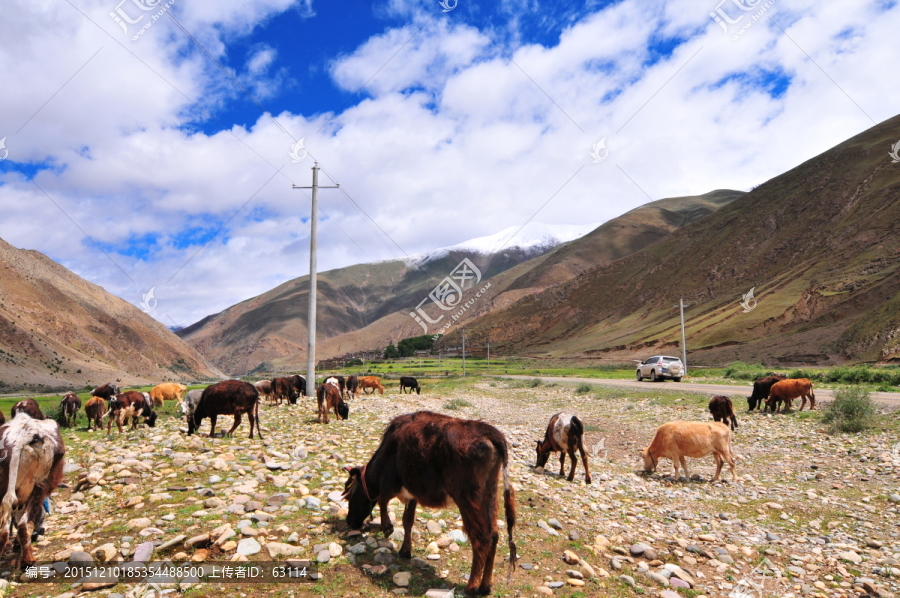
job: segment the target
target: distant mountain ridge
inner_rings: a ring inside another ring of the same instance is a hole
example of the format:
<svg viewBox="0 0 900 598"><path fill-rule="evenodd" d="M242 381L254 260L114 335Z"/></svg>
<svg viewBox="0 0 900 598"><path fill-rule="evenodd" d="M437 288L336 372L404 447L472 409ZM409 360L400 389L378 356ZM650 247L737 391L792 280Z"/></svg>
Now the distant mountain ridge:
<svg viewBox="0 0 900 598"><path fill-rule="evenodd" d="M702 196L662 200L640 207L589 231L590 225L544 225L537 222L525 227L500 252L491 252L518 231L514 226L495 234L403 259L356 265L318 274L318 358L326 358L353 351L381 349L391 342L424 333L420 325L409 315L446 275L467 257L491 284L490 289L465 316L461 322L557 283L568 280L598 263L607 263L670 234L674 230L745 194L741 192L720 190ZM178 332L186 341L220 367L233 374L243 374L264 363L298 370L305 360L308 277L301 277L204 319Z"/></svg>
<svg viewBox="0 0 900 598"><path fill-rule="evenodd" d="M149 384L171 379L180 381L217 378L223 375L208 364L203 357L154 319L129 303L86 281L39 252L18 249L0 239L0 392L29 388L79 388L118 379L124 385Z"/></svg>

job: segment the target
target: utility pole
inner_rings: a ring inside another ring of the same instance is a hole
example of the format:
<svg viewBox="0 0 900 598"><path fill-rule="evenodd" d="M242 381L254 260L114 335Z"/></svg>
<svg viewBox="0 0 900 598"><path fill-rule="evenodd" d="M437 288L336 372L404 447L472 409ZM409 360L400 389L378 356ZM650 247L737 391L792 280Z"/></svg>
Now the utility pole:
<svg viewBox="0 0 900 598"><path fill-rule="evenodd" d="M462 365L463 377L467 376L466 375L466 362L465 339L465 331L463 327L462 332Z"/></svg>
<svg viewBox="0 0 900 598"><path fill-rule="evenodd" d="M490 371L490 344L488 341L487 346L487 372L489 375Z"/></svg>
<svg viewBox="0 0 900 598"><path fill-rule="evenodd" d="M312 169L312 185L308 187L292 185L292 189L311 189L310 244L310 269L309 278L310 284L308 310L308 344L307 367L307 392L315 392L315 373L316 359L315 355L316 337L316 307L317 285L317 223L318 189L323 188L339 188L339 184L322 187L318 186L318 166L316 161Z"/></svg>
<svg viewBox="0 0 900 598"><path fill-rule="evenodd" d="M685 331L684 308L690 306L690 304L686 305L684 303L683 298L680 298L679 305L680 311L681 333L682 362L684 366L684 370L683 375L686 376L688 372L686 354L686 340Z"/></svg>

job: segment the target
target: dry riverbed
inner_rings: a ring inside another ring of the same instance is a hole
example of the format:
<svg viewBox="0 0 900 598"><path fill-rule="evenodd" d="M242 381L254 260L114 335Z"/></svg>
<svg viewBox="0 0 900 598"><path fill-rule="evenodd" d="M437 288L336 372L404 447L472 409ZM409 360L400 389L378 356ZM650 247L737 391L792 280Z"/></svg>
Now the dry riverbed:
<svg viewBox="0 0 900 598"><path fill-rule="evenodd" d="M657 425L675 419L708 420L703 394L612 389L579 394L563 386L529 387L524 381L482 380L425 386L423 396L389 393L352 400L350 421L315 424L313 400L260 409L265 440L248 440L246 422L233 438L186 437L175 415L161 415L156 428L111 436L85 432L83 414L75 431L63 430L67 451L66 485L53 496L56 508L36 549L41 563L92 560L95 564L146 560L188 563L306 559L318 564L320 579L312 583L220 584L190 580L167 584L54 584L26 582L6 571L6 596L94 596L154 598L183 592L186 596L432 596L461 595L471 555L456 509L418 510L411 561L397 557L403 526L388 540L375 528L351 533L344 524L341 500L346 465L363 465L378 444L384 424L398 414L424 409L488 421L504 431L512 447L512 477L517 490L519 567L507 582L506 530L502 527L492 594L506 596L727 596L830 597L887 596L900 591L900 492L895 413L883 414L877 431L847 436L824 435L817 414L747 415L744 401L736 401L740 425L735 436L739 480L710 483L714 460L688 460L694 480L672 480L669 460L652 476L639 475L639 450L648 444ZM580 463L574 483L558 477L558 457L552 457L545 473L534 472L534 447L552 413L573 409L585 421L594 484L586 487ZM393 514L399 521L403 506L393 503ZM219 419L219 427L231 426L228 417Z"/></svg>

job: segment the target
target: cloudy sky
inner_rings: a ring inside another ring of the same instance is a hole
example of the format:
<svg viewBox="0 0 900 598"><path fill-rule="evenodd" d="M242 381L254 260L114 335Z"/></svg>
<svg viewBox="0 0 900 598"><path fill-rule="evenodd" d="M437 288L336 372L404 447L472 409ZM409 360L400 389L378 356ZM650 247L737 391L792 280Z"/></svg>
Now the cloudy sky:
<svg viewBox="0 0 900 598"><path fill-rule="evenodd" d="M551 225L602 222L650 200L726 188L749 189L899 112L900 6L896 0L777 0L568 2L443 0L218 0L8 0L0 24L0 237L17 247L36 249L136 305L151 287L159 304L152 314L167 325L188 324L308 271L309 195L290 186L309 184L313 158L322 165L321 184L341 183L341 188L320 192L320 270L366 261L397 258L491 234L530 220Z"/></svg>

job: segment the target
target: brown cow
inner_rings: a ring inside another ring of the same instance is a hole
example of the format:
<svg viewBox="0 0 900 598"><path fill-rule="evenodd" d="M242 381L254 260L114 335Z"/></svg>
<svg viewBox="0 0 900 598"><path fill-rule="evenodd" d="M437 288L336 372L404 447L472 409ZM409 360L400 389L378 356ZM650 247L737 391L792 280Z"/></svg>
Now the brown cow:
<svg viewBox="0 0 900 598"><path fill-rule="evenodd" d="M32 418L38 420L44 420L45 417L40 408L39 405L35 399L25 399L14 404L11 410L11 419L15 418L18 413L23 412L27 414Z"/></svg>
<svg viewBox="0 0 900 598"><path fill-rule="evenodd" d="M748 398L748 410L753 411L760 404L768 398L771 387L779 381L786 379L786 376L775 374L755 381L753 387L752 393Z"/></svg>
<svg viewBox="0 0 900 598"><path fill-rule="evenodd" d="M204 389L199 401L192 413L187 415L188 435L193 434L200 426L204 418L210 418L211 422L210 438L214 437L216 423L218 415L234 415L235 421L227 435L232 435L241 422L242 414L246 413L250 423L250 438L254 438L254 425L261 440L262 438L258 413L259 403L259 396L255 387L250 383L238 380L228 380L211 385Z"/></svg>
<svg viewBox="0 0 900 598"><path fill-rule="evenodd" d="M296 374L289 377L292 382L296 391L298 397L301 396L307 396L306 389L306 377ZM292 404L296 404L296 398L290 403Z"/></svg>
<svg viewBox="0 0 900 598"><path fill-rule="evenodd" d="M271 403L273 403L273 395L272 380L262 380L254 383L254 385L258 392L261 400L265 398Z"/></svg>
<svg viewBox="0 0 900 598"><path fill-rule="evenodd" d="M721 395L713 397L708 404L708 408L714 419L717 422L721 421L727 425L729 425L731 430L735 430L738 426L738 424L731 399L727 396Z"/></svg>
<svg viewBox="0 0 900 598"><path fill-rule="evenodd" d="M537 441L537 454L536 467L544 467L553 452L560 452L560 476L564 475L565 458L567 451L572 463L571 470L567 480L573 482L577 464L575 449L579 450L585 471L585 484L591 484L591 478L587 456L583 444L584 427L581 421L576 415L561 412L552 416L548 425L543 441Z"/></svg>
<svg viewBox="0 0 900 598"><path fill-rule="evenodd" d="M11 524L17 530L17 538L21 553L20 565L29 566L36 562L31 542L35 526L40 527L44 517L44 502L59 485L63 477L65 447L57 423L50 420L35 420L22 411L8 423L0 427L0 451L5 457L0 464L0 489L2 493L0 504L0 555L5 551L9 543Z"/></svg>
<svg viewBox="0 0 900 598"><path fill-rule="evenodd" d="M277 377L271 381L272 385L272 398L276 404L280 404L282 400L285 400L292 404L295 404L298 397L295 383L291 378Z"/></svg>
<svg viewBox="0 0 900 598"><path fill-rule="evenodd" d="M88 420L88 430L97 429L102 430L102 418L106 412L106 402L100 397L93 397L85 404L85 413Z"/></svg>
<svg viewBox="0 0 900 598"><path fill-rule="evenodd" d="M372 394L366 391L371 388L373 394L376 389L383 395L384 393L384 388L377 376L363 376L359 378L359 389L367 394Z"/></svg>
<svg viewBox="0 0 900 598"><path fill-rule="evenodd" d="M326 382L318 387L317 392L317 397L318 411L317 422L322 423L323 417L325 425L329 423L329 417L328 412L333 409L339 420L349 419L349 409L341 396L339 386L336 382Z"/></svg>
<svg viewBox="0 0 900 598"><path fill-rule="evenodd" d="M77 413L81 406L81 400L75 393L70 392L63 396L60 406L67 427L72 428L73 423L77 422Z"/></svg>
<svg viewBox="0 0 900 598"><path fill-rule="evenodd" d="M497 524L497 493L499 476L502 472L511 574L517 561L513 532L516 520L515 494L508 475L509 450L506 439L500 431L485 422L459 419L427 411L396 416L384 432L381 443L366 466L350 468L344 494L349 503L346 521L351 529L360 529L376 504L380 506L381 528L386 537L394 533L387 506L394 497L407 504L403 513L404 539L398 556L410 559L412 534L416 507L420 503L425 507L443 509L452 500L459 509L465 533L471 542L473 554L471 569L465 591L469 594L490 594L494 562L499 536Z"/></svg>
<svg viewBox="0 0 900 598"><path fill-rule="evenodd" d="M107 435L111 432L111 425L115 419L119 433L123 432L122 424L131 418L131 429L134 431L142 418L150 427L155 427L157 415L153 410L152 400L148 392L128 391L113 397L109 403L109 409L103 417L108 417Z"/></svg>
<svg viewBox="0 0 900 598"><path fill-rule="evenodd" d="M344 398L345 394L345 380L344 376L336 375L329 375L331 376L326 376L324 382L329 383L330 382L337 385L341 394L341 397Z"/></svg>
<svg viewBox="0 0 900 598"><path fill-rule="evenodd" d="M722 422L694 422L676 421L664 424L658 428L651 445L642 451L645 472L649 473L655 470L660 459L667 458L672 459L675 470L675 478L678 479L679 462L683 468L687 478L689 474L685 457L702 458L712 453L716 461L717 469L712 481L717 481L724 463L728 463L735 481L736 481L735 462L731 444L733 432Z"/></svg>
<svg viewBox="0 0 900 598"><path fill-rule="evenodd" d="M808 398L810 401L810 410L815 410L816 401L811 381L809 379L802 378L798 379L788 379L777 382L771 387L767 403L767 409L773 412L777 411L780 403L784 402L783 412L791 409L793 399L802 397L802 402L799 411L803 411Z"/></svg>
<svg viewBox="0 0 900 598"><path fill-rule="evenodd" d="M185 385L177 383L163 383L153 387L149 393L154 407L159 407L163 406L166 400L171 400L181 402L187 390Z"/></svg>

